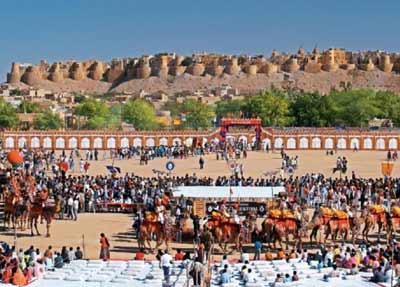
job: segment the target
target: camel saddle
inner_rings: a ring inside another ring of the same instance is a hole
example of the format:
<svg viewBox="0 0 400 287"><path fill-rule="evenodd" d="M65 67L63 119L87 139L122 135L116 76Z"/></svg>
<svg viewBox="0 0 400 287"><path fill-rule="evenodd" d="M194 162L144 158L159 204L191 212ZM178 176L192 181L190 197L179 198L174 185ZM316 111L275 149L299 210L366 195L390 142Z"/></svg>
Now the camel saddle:
<svg viewBox="0 0 400 287"><path fill-rule="evenodd" d="M330 208L325 207L321 207L320 210L320 211L322 215L322 216L327 217L332 217L334 213L334 211Z"/></svg>
<svg viewBox="0 0 400 287"><path fill-rule="evenodd" d="M282 210L278 209L271 209L269 213L269 217L273 219L295 219L295 217L293 213L291 211L286 209Z"/></svg>
<svg viewBox="0 0 400 287"><path fill-rule="evenodd" d="M339 210L335 210L333 214L333 218L338 219L348 219L349 217L349 216L346 212Z"/></svg>
<svg viewBox="0 0 400 287"><path fill-rule="evenodd" d="M375 215L378 215L384 213L385 211L384 207L381 205L371 205L369 208L369 212Z"/></svg>
<svg viewBox="0 0 400 287"><path fill-rule="evenodd" d="M222 213L222 212L215 210L214 209L211 213L211 219L214 220L224 222L228 222L230 219L229 215L225 214Z"/></svg>
<svg viewBox="0 0 400 287"><path fill-rule="evenodd" d="M391 211L393 217L400 217L400 207L396 206L392 208Z"/></svg>
<svg viewBox="0 0 400 287"><path fill-rule="evenodd" d="M144 221L149 222L150 222L154 223L158 221L158 215L154 212L149 211L145 212L145 214Z"/></svg>

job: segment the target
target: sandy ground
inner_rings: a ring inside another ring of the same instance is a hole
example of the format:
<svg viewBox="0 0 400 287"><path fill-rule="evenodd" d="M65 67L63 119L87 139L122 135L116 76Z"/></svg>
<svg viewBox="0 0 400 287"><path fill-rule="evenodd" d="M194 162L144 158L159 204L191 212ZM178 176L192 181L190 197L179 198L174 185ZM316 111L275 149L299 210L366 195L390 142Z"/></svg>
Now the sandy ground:
<svg viewBox="0 0 400 287"><path fill-rule="evenodd" d="M52 245L55 249L61 249L62 246L73 247L79 246L84 247L86 257L97 258L99 250L99 235L102 231L108 236L111 246L111 257L117 259L127 259L132 258L137 247L136 241L133 237L133 232L131 228L132 220L130 214L117 214L103 213L99 214L80 214L77 222L66 220L54 220L51 229L52 238L46 238L42 235L38 237L31 237L29 231L18 231L17 246L26 248L32 245L44 250L48 245ZM332 168L335 164L336 156L346 156L349 161L349 176L354 169L357 175L365 177L380 177L380 164L386 157L386 152L355 152L347 151L341 152L334 156L326 156L323 151L293 151L288 154L299 156L299 168L294 175L301 175L308 172L319 172L328 175L332 175ZM205 169L200 170L198 164L198 157L192 157L182 160L173 160L176 166L172 175L182 175L195 173L198 175L215 177L219 175L229 175L230 171L225 161L216 161L215 155L207 155L205 159ZM238 162L243 163L245 176L259 177L265 172L279 169L281 162L280 155L276 153L249 152L247 160L239 160ZM148 166L140 166L138 159L115 161L115 165L121 167L123 173L130 172L145 176L153 176L152 169L165 170L166 159L157 159L149 162ZM92 162L89 174L108 174L105 165L111 164L111 160ZM12 232L0 232L0 240L13 243L14 237ZM393 176L400 176L400 168L395 164ZM193 245L189 243L180 246L186 249L192 249ZM42 234L45 234L45 225L40 225L39 228ZM172 247L178 247L175 243Z"/></svg>
<svg viewBox="0 0 400 287"><path fill-rule="evenodd" d="M339 173L332 174L332 169L336 164L336 158L339 156L348 158L348 170L346 175L351 176L351 172L355 171L356 175L363 177L381 177L381 164L386 158L386 152L366 151L352 152L354 151L342 151L332 156L326 156L324 151L287 151L290 156L299 156L299 167L295 174L300 176L306 173L322 173L328 176L339 177ZM114 165L120 167L123 173L130 172L144 176L154 176L153 169L167 171L165 166L168 161L172 161L176 164L172 174L181 176L194 173L199 176L205 176L216 177L220 175L230 175L231 172L226 161L221 160L217 161L215 154L210 154L205 157L205 169L199 170L198 157L190 157L186 159L169 159L163 158L150 161L147 166L139 164L138 158L127 160L115 160ZM251 176L256 178L263 176L264 172L280 170L281 165L281 158L278 152L271 153L259 152L249 152L247 159L237 160L237 163L242 163L245 177ZM98 174L107 174L108 172L104 166L113 164L111 160L102 160L96 162L92 160L89 174L93 175ZM400 176L400 169L396 163L393 172L393 176ZM100 152L100 158L102 158L102 152Z"/></svg>

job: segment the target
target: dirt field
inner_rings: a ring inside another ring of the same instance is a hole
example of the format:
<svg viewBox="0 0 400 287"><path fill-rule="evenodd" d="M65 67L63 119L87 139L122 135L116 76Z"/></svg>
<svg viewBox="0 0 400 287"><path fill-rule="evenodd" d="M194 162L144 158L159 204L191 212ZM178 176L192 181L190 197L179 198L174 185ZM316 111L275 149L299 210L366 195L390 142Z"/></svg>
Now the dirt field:
<svg viewBox="0 0 400 287"><path fill-rule="evenodd" d="M39 237L30 237L30 231L18 232L17 246L25 248L33 245L43 250L50 244L56 249L61 249L62 246L73 247L80 246L85 249L85 255L90 258L97 258L99 250L99 233L104 232L110 240L112 258L128 259L133 257L137 246L131 229L132 219L128 214L115 214L103 213L101 214L80 214L77 222L65 220L56 220L52 223L51 238ZM299 155L299 168L294 175L301 175L308 172L319 172L329 176L332 176L332 168L335 164L336 156L344 156L348 158L349 168L347 175L351 175L351 171L355 171L357 175L364 177L380 177L380 164L386 157L386 152L353 152L349 151L341 152L334 156L326 156L324 151L294 151L288 153L292 156ZM200 170L198 164L198 157L193 157L183 160L173 160L176 167L171 175L182 175L195 173L198 175L215 177L219 175L229 175L230 171L225 161L217 161L214 155L207 155L205 159L205 170ZM263 173L279 169L281 162L280 155L276 153L249 152L247 160L237 161L244 164L244 176L261 177ZM158 159L149 162L149 166L140 166L138 159L115 161L115 165L121 167L123 173L132 172L145 176L153 176L152 169L165 170L166 159ZM111 160L92 162L89 174L107 174L106 165L111 164ZM13 243L13 232L2 232L0 236L0 240ZM393 176L400 176L400 168L395 164ZM39 228L42 234L45 234L45 225L40 225ZM194 248L191 244L180 245L186 249Z"/></svg>

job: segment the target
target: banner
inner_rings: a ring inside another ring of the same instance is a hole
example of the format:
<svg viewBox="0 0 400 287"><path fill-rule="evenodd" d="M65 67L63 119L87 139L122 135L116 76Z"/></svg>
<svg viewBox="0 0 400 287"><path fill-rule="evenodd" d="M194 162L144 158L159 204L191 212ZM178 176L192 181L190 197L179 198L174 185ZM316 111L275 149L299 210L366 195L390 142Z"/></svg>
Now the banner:
<svg viewBox="0 0 400 287"><path fill-rule="evenodd" d="M393 171L394 163L388 162L382 162L381 165L381 172L383 176L391 176L391 175Z"/></svg>
<svg viewBox="0 0 400 287"><path fill-rule="evenodd" d="M250 212L254 212L259 216L264 216L266 213L266 203L250 202L240 202L239 205L239 215L244 216L246 215ZM206 203L206 210L208 215L210 215L215 205L211 202L207 202L209 203ZM227 207L232 206L238 202L229 202L225 204Z"/></svg>

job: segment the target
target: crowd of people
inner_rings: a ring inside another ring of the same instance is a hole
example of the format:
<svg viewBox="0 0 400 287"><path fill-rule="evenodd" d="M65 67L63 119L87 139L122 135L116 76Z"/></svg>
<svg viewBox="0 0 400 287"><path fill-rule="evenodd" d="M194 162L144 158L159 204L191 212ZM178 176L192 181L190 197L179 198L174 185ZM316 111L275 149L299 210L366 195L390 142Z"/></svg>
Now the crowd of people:
<svg viewBox="0 0 400 287"><path fill-rule="evenodd" d="M46 271L53 271L57 269L63 268L65 264L69 264L71 261L83 259L83 253L80 247L73 248L64 246L60 251L55 251L51 245L46 250L42 251L39 249L32 246L25 250L21 248L16 250L14 246L9 246L6 242L1 242L0 247L0 282L6 284L11 283L18 286L24 286L30 283L34 279L42 279Z"/></svg>

